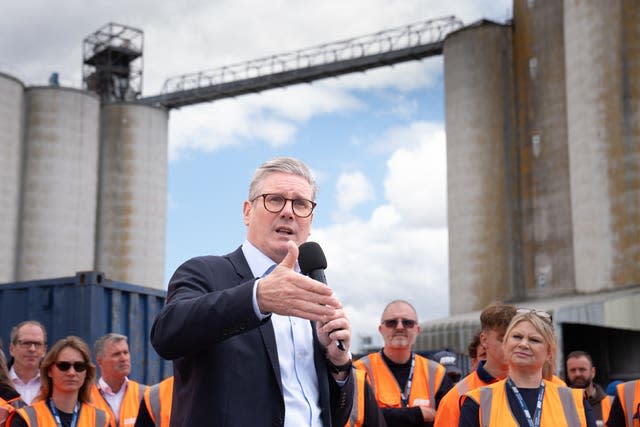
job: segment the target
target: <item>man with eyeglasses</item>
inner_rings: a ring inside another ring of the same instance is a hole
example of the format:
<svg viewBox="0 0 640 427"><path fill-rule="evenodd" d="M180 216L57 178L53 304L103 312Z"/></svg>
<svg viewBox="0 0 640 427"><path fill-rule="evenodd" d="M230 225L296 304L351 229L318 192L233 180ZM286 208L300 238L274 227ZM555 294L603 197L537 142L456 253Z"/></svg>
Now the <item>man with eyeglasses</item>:
<svg viewBox="0 0 640 427"><path fill-rule="evenodd" d="M9 352L12 357L9 374L16 390L20 394L23 401L28 404L31 404L35 397L39 394L41 382L40 375L40 364L47 350L47 336L45 328L40 322L33 320L26 320L13 327L10 334L10 341Z"/></svg>
<svg viewBox="0 0 640 427"><path fill-rule="evenodd" d="M310 233L317 189L308 167L297 159L282 157L265 162L255 171L243 209L243 219L247 229L246 240L238 249L224 256L208 256L193 258L179 267L170 280L166 304L153 322L150 341L160 356L174 361L174 395L171 417L171 427L213 425L265 427L270 426L331 426L342 427L347 422L353 401L354 381L351 371L350 325L340 302L326 285L301 274L297 264L298 246L306 241ZM337 347L338 340L343 340L345 351Z"/></svg>
<svg viewBox="0 0 640 427"><path fill-rule="evenodd" d="M452 387L452 383L446 374L445 367L436 362L415 353L413 347L420 330L415 309L408 301L396 300L389 303L384 309L378 329L384 340L384 345L381 350L363 357L355 362L356 368L366 370L388 427L401 426L415 426L432 425L440 400Z"/></svg>

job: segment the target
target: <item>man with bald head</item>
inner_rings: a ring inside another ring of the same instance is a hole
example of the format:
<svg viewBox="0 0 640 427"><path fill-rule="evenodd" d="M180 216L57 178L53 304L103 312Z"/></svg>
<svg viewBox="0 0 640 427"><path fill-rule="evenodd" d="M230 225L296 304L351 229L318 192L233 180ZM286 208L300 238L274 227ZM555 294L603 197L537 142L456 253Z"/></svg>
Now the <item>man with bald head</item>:
<svg viewBox="0 0 640 427"><path fill-rule="evenodd" d="M431 425L434 421L439 401L453 385L446 374L445 367L414 352L413 347L420 331L416 310L408 301L396 300L389 303L383 311L378 329L384 340L384 347L378 352L369 354L355 362L356 368L366 370L388 427L399 426L416 426Z"/></svg>

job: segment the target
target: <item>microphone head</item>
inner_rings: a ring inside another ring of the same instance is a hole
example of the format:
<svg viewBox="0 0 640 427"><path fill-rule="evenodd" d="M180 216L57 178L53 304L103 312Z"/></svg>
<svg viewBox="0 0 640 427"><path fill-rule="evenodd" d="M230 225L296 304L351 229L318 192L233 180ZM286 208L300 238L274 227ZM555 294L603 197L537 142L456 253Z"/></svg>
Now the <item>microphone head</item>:
<svg viewBox="0 0 640 427"><path fill-rule="evenodd" d="M315 242L310 241L304 243L299 246L299 251L298 262L302 273L306 275L313 270L323 269L323 270L327 268L327 262L323 251L319 244Z"/></svg>

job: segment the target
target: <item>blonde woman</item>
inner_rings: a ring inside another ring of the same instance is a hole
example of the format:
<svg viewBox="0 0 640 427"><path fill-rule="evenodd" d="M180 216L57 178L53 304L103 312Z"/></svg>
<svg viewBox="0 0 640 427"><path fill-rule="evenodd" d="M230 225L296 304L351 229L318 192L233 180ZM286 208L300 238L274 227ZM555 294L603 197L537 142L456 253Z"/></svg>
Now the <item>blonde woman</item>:
<svg viewBox="0 0 640 427"><path fill-rule="evenodd" d="M580 426L595 427L596 425L591 406L585 401L582 391L560 386L552 381L552 367L555 361L557 343L550 315L546 312L529 309L519 309L507 328L503 343L504 353L508 363L508 377L488 386L479 388L465 394L461 409L459 426L469 427L486 426L558 427L565 426Z"/></svg>

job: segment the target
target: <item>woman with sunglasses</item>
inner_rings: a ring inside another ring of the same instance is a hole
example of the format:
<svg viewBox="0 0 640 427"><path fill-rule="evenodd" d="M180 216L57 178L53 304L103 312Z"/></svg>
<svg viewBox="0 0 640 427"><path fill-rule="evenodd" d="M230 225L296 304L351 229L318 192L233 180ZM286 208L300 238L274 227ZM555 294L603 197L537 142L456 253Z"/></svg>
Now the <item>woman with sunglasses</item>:
<svg viewBox="0 0 640 427"><path fill-rule="evenodd" d="M508 378L466 393L462 402L459 426L511 426L534 427L582 426L595 427L596 423L591 407L586 401L581 390L561 386L551 381L552 366L555 362L557 343L551 319L548 313L534 310L520 310L512 319L505 333L503 344L504 353L508 363Z"/></svg>
<svg viewBox="0 0 640 427"><path fill-rule="evenodd" d="M42 427L107 427L110 422L106 413L90 404L90 387L94 379L96 370L91 362L89 348L83 340L74 336L69 336L56 342L43 360L40 369L42 381L40 393L32 405L18 410L11 414L7 422L7 427L37 426Z"/></svg>

